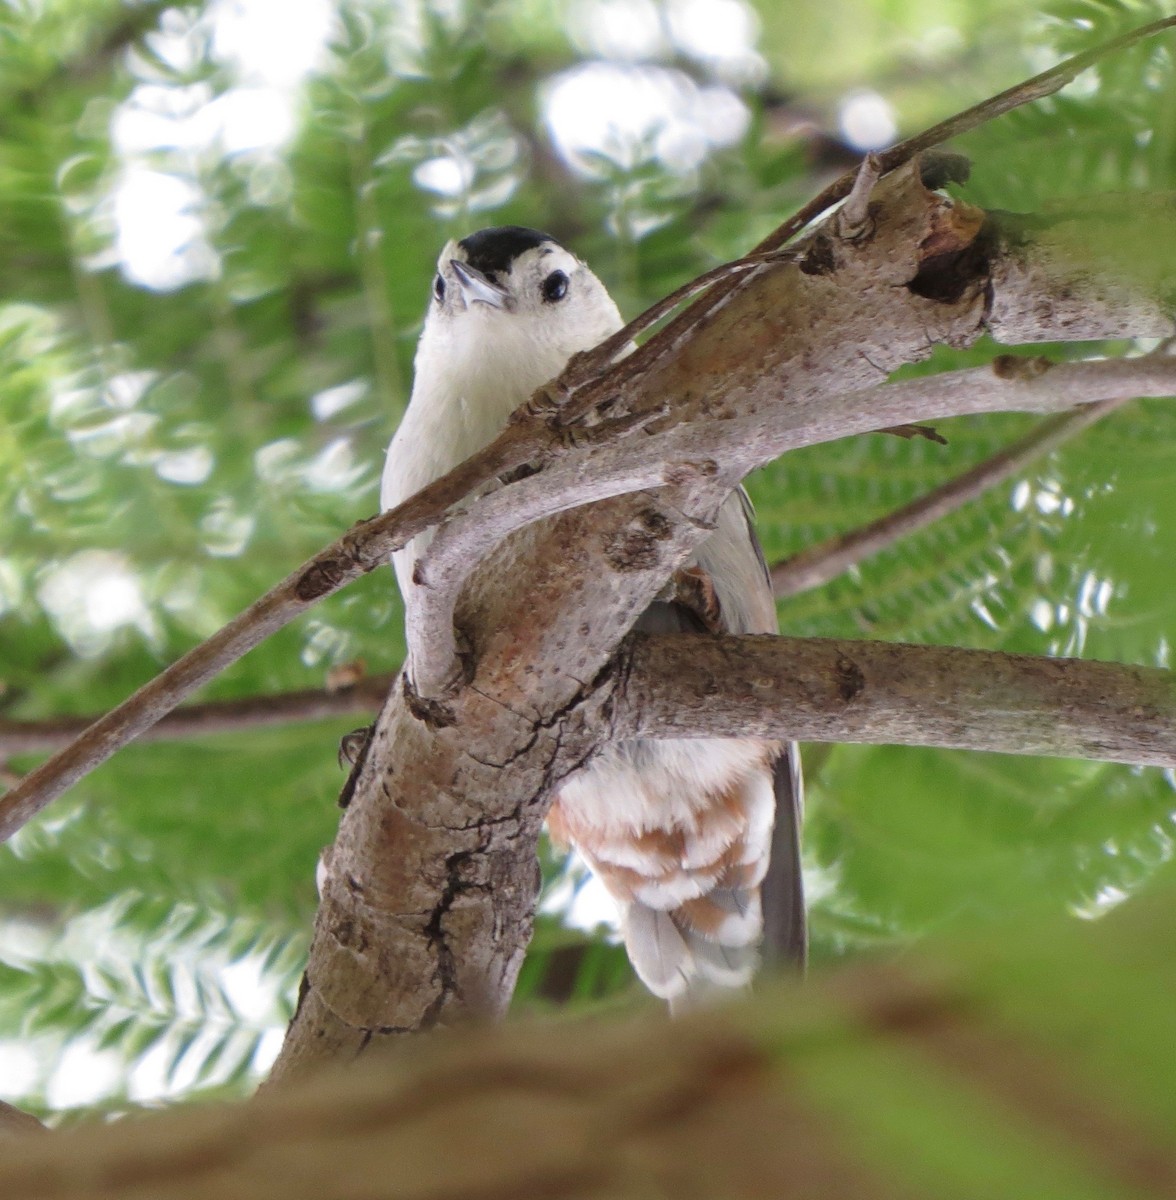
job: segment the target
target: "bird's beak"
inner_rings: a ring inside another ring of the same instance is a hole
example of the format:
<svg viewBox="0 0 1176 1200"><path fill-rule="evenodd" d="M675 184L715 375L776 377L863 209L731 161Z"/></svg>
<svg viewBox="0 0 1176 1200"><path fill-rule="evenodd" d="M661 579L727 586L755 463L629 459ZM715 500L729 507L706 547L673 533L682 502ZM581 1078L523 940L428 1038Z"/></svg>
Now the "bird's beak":
<svg viewBox="0 0 1176 1200"><path fill-rule="evenodd" d="M482 303L502 310L507 307L508 294L504 289L487 278L483 273L463 262L453 258L451 265L467 308L475 303Z"/></svg>

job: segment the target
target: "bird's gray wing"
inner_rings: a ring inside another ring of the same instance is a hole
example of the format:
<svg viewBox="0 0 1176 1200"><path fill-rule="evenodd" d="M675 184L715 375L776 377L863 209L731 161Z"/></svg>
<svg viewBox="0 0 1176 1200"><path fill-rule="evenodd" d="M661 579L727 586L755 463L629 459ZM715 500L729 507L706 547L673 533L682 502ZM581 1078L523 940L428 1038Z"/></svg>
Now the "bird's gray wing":
<svg viewBox="0 0 1176 1200"><path fill-rule="evenodd" d="M798 744L789 742L774 766L774 786L776 797L776 815L768 871L761 886L761 899L764 919L763 958L768 968L804 970L808 949L807 924L801 865L801 820L803 809L803 781Z"/></svg>

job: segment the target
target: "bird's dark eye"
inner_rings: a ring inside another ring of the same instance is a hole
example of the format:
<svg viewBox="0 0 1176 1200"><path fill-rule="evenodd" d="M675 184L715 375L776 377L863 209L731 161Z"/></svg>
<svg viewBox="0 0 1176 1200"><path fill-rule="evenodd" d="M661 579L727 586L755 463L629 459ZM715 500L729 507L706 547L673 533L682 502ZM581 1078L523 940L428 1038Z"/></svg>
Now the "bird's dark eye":
<svg viewBox="0 0 1176 1200"><path fill-rule="evenodd" d="M568 276L564 272L557 270L551 273L546 277L541 286L542 295L545 302L555 302L561 300L567 293L569 282Z"/></svg>
<svg viewBox="0 0 1176 1200"><path fill-rule="evenodd" d="M438 303L443 301L445 294L445 284L441 275L437 274L434 280L433 287L433 294Z"/></svg>

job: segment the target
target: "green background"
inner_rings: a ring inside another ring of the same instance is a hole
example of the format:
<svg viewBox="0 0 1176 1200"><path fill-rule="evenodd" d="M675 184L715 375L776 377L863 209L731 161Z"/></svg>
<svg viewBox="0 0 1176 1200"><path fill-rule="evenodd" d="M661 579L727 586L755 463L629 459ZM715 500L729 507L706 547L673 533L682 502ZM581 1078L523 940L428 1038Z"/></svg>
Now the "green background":
<svg viewBox="0 0 1176 1200"><path fill-rule="evenodd" d="M593 264L628 316L708 267L739 255L860 155L838 125L848 97L872 89L905 135L1123 29L1166 14L1162 5L925 0L745 4L745 0L509 0L487 5L337 0L311 66L283 84L292 126L282 143L250 148L206 132L225 95L270 85L230 45L231 5L10 0L0 15L0 716L24 719L102 712L217 627L351 523L374 512L383 450L408 397L414 347L439 246L483 224L523 223L549 230ZM0 1048L24 1053L22 1070L0 1074L0 1097L61 1116L183 1096L246 1093L270 1056L292 1002L315 906L314 863L337 823L337 740L356 719L126 749L0 850ZM806 851L817 967L939 930L1063 912L1091 918L1144 887L1172 851L1172 777L1155 769L882 747L806 747L809 799ZM1176 419L1167 401L1136 402L978 502L824 587L780 604L784 631L1085 656L1167 666L1174 629L1169 589L1176 536L1170 462ZM1116 56L1059 95L962 138L974 175L958 192L976 204L1023 211L1087 193L1171 189L1176 166L1172 36ZM1010 415L943 422L947 446L872 435L791 454L750 480L770 560L887 513L1028 432L1034 419ZM329 667L361 657L371 672L395 669L402 655L401 610L390 572L375 572L319 606L226 672L204 694L209 700L321 686ZM564 920L579 878L553 855L545 864L551 894L520 986L519 1009L628 1002L638 994L620 949ZM551 134L550 99L569 72L608 62L617 75L655 92L680 121L569 161ZM119 197L135 171L152 171L188 196L192 255L186 280L137 279L122 254ZM984 363L997 351L984 344L964 353L940 349L920 372ZM1044 348L1057 358L1148 349L1120 343ZM723 32L708 55L690 33L691 14ZM283 10L259 4L253 47ZM451 195L429 189L440 168L464 183ZM742 106L746 125L734 138L718 118ZM83 1095L62 1081L85 1070L96 1080ZM154 119L155 144L131 134ZM0 764L16 775L36 759Z"/></svg>

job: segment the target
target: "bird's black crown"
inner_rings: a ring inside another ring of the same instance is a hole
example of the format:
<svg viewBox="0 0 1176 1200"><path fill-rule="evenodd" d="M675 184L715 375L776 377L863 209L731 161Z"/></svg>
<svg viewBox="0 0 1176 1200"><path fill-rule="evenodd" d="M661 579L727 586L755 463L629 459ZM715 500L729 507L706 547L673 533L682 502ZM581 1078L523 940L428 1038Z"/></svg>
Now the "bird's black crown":
<svg viewBox="0 0 1176 1200"><path fill-rule="evenodd" d="M530 228L518 226L501 226L482 229L463 238L458 244L466 252L468 264L487 275L508 271L516 258L526 251L547 243L559 245L550 234Z"/></svg>

